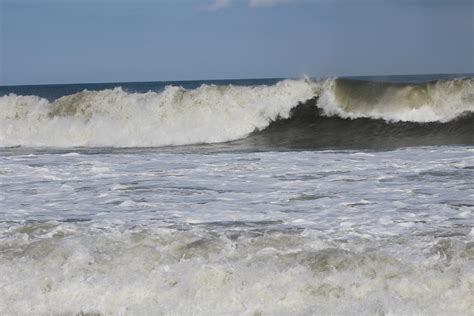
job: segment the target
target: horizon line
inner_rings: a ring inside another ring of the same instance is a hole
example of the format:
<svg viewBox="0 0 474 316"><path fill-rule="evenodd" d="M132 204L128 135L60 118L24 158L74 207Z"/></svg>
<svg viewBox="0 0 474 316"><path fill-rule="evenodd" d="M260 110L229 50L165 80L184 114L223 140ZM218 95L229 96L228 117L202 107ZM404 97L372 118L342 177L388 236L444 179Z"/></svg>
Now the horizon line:
<svg viewBox="0 0 474 316"><path fill-rule="evenodd" d="M303 78L316 79L341 78L354 78L387 77L432 76L474 76L474 73L466 72L468 73L431 73L409 74L400 74L378 75L338 75L316 76L302 75L298 77L273 77L251 78L236 78L230 79L226 78L220 79L195 79L173 80L131 81L109 81L87 82L78 82L56 83L44 83L22 84L14 84L0 85L0 88L17 87L40 86L49 86L72 85L97 85L120 84L159 83L193 82L232 81L259 80L278 80L305 79Z"/></svg>

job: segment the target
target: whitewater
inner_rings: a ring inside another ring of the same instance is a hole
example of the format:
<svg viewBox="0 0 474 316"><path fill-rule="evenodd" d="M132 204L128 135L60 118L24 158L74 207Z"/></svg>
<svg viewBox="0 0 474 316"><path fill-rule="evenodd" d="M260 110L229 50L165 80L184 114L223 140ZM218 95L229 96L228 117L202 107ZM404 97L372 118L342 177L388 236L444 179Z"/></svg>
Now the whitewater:
<svg viewBox="0 0 474 316"><path fill-rule="evenodd" d="M319 98L315 106L322 111L322 115L353 119L359 118L380 119L391 122L448 122L464 114L474 112L474 80L470 78L453 80L439 81L421 85L399 85L338 79L320 80L285 80L272 85L245 86L204 84L194 89L188 89L178 86L169 85L159 92L149 91L145 93L128 93L120 87L96 91L85 91L63 96L53 101L36 96L19 96L13 93L0 97L0 121L2 125L0 132L0 147L23 146L34 147L153 147L225 142L245 138L253 132L265 129L272 121L289 118L291 110L299 104L314 98Z"/></svg>
<svg viewBox="0 0 474 316"><path fill-rule="evenodd" d="M0 87L0 314L53 314L312 315L472 315L474 308L474 85L473 76L419 76L389 80L378 78L283 79L212 82L139 83Z"/></svg>

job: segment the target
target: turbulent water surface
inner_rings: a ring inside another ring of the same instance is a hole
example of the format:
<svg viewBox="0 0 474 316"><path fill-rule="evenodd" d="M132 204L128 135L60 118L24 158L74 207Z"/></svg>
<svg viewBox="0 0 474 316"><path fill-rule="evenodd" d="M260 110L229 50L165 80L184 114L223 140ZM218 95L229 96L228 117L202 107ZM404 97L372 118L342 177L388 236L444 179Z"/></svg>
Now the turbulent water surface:
<svg viewBox="0 0 474 316"><path fill-rule="evenodd" d="M281 314L472 315L474 308L474 81L468 76L392 78L388 81L341 78L320 80L309 79L214 82L150 83L13 87L0 87L0 314L25 313L241 314L256 315Z"/></svg>

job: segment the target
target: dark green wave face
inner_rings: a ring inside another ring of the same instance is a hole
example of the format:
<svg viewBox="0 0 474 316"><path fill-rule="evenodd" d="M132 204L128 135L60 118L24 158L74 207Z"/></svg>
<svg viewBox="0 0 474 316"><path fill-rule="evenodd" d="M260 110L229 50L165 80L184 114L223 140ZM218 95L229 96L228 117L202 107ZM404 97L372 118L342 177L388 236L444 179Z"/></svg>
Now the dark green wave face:
<svg viewBox="0 0 474 316"><path fill-rule="evenodd" d="M440 80L418 83L401 83L347 79L339 79L333 81L321 95L298 105L291 111L290 118L275 121L265 130L253 133L248 139L237 142L243 146L262 148L315 149L334 148L387 149L399 147L445 145L470 145L474 143L474 78L467 78L448 80ZM433 113L437 116L435 121L430 117ZM426 109L427 116L422 115Z"/></svg>
<svg viewBox="0 0 474 316"><path fill-rule="evenodd" d="M474 113L470 112L445 123L437 122L418 123L414 122L390 122L380 119L361 118L355 119L346 119L336 116L329 117L322 115L322 110L317 107L317 99L315 98L293 109L291 118L275 121L265 130L254 133L246 139L235 142L236 145L249 148L309 149L388 149L400 147L446 145L474 145Z"/></svg>

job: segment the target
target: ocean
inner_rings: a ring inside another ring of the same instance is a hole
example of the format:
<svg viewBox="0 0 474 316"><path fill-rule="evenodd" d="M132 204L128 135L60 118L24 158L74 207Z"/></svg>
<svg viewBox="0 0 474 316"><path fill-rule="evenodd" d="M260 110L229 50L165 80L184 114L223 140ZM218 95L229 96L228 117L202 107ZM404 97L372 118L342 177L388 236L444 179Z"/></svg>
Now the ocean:
<svg viewBox="0 0 474 316"><path fill-rule="evenodd" d="M19 86L0 86L0 314L307 315L472 315L474 307L474 76L460 75L235 80Z"/></svg>

